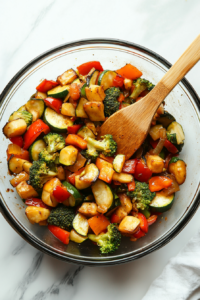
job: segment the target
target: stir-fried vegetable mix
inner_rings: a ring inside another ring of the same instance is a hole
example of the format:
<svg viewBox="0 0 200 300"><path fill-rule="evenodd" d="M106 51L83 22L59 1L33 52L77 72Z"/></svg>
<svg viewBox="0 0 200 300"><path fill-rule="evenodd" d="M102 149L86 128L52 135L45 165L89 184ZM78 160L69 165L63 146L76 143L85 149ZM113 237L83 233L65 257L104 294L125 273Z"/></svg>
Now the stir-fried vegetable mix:
<svg viewBox="0 0 200 300"><path fill-rule="evenodd" d="M82 64L76 70L70 69L58 76L56 81L44 80L37 86L35 94L20 108L12 113L3 130L4 135L11 141L7 149L8 167L11 174L15 176L10 182L27 206L25 212L26 216L32 224L47 225L52 234L65 244L72 242L81 243L88 239L97 244L101 253L106 254L112 253L120 247L122 234L134 242L148 233L149 226L156 222L158 216L171 208L175 198L175 192L179 191L179 187L186 180L186 163L178 156L183 147L185 138L183 128L169 112L165 111L163 103L158 109L152 121L148 136L142 145L130 159L126 161L124 154L117 154L117 144L110 133L97 139L101 124L115 112L140 100L155 87L150 81L141 77L143 73L130 63L116 71L104 70L100 63L95 61Z"/></svg>

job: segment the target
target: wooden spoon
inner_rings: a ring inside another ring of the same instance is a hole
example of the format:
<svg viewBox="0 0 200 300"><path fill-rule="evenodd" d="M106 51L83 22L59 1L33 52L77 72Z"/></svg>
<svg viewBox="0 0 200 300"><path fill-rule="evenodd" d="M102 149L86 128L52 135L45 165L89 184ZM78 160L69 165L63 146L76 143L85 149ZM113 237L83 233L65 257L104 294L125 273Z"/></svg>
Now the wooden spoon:
<svg viewBox="0 0 200 300"><path fill-rule="evenodd" d="M126 159L130 158L139 147L140 147L147 135L154 115L162 102L171 91L187 73L200 59L200 34L187 49L173 66L168 71L149 94L147 95L141 100L129 106L118 111L108 118L101 127L100 135L112 134L114 139L117 143L118 146L117 153L126 155Z"/></svg>

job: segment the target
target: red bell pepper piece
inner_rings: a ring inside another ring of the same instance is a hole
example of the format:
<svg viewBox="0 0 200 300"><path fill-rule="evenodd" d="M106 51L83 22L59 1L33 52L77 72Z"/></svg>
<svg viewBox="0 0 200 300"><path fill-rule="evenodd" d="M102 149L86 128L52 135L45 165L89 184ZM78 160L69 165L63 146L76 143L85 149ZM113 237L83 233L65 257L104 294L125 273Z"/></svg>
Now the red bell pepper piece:
<svg viewBox="0 0 200 300"><path fill-rule="evenodd" d="M172 185L173 180L167 177L163 176L154 176L156 177L152 177L149 181L149 188L151 192L159 191L163 189L163 188L167 188Z"/></svg>
<svg viewBox="0 0 200 300"><path fill-rule="evenodd" d="M147 220L147 222L149 226L156 222L157 218L157 215L154 215L150 216Z"/></svg>
<svg viewBox="0 0 200 300"><path fill-rule="evenodd" d="M65 140L66 144L67 144L71 145L76 146L82 149L86 149L87 147L87 142L82 138L77 135L73 134L69 134Z"/></svg>
<svg viewBox="0 0 200 300"><path fill-rule="evenodd" d="M46 134L50 132L50 130L49 126L44 123L41 119L39 119L32 123L27 131L24 136L24 145L23 149L28 149L29 147L43 131L44 134Z"/></svg>
<svg viewBox="0 0 200 300"><path fill-rule="evenodd" d="M152 171L146 166L142 160L139 160L137 163L135 170L134 176L136 180L143 182L147 182L150 177L152 176Z"/></svg>
<svg viewBox="0 0 200 300"><path fill-rule="evenodd" d="M89 225L91 229L92 229L95 234L96 235L100 234L102 231L106 230L107 227L110 223L108 219L102 214L95 216L89 219L88 220Z"/></svg>
<svg viewBox="0 0 200 300"><path fill-rule="evenodd" d="M17 136L9 139L12 143L18 145L21 149L23 146L23 140L22 136Z"/></svg>
<svg viewBox="0 0 200 300"><path fill-rule="evenodd" d="M143 232L147 233L148 231L148 223L146 218L142 213L138 213L137 216L139 218L140 222L140 227Z"/></svg>
<svg viewBox="0 0 200 300"><path fill-rule="evenodd" d="M59 83L51 80L48 80L44 79L36 88L36 90L40 92L45 93L50 90L52 89L58 85L59 85Z"/></svg>
<svg viewBox="0 0 200 300"><path fill-rule="evenodd" d="M135 234L134 232L133 236L138 239L144 236L145 236L145 234L141 229L140 227L139 229Z"/></svg>
<svg viewBox="0 0 200 300"><path fill-rule="evenodd" d="M56 186L53 190L53 195L55 198L57 202L61 203L63 202L70 197L71 194L68 192L66 188L58 186Z"/></svg>
<svg viewBox="0 0 200 300"><path fill-rule="evenodd" d="M7 159L8 161L12 154L13 156L14 154L14 157L23 159L29 161L30 161L29 152L30 151L24 150L17 145L15 144L10 144L8 145L7 154Z"/></svg>
<svg viewBox="0 0 200 300"><path fill-rule="evenodd" d="M128 191L134 191L135 189L135 185L136 187L134 179L132 182L128 183L127 182Z"/></svg>
<svg viewBox="0 0 200 300"><path fill-rule="evenodd" d="M113 223L120 223L120 219L118 215L114 212L111 216L110 218L110 222Z"/></svg>
<svg viewBox="0 0 200 300"><path fill-rule="evenodd" d="M174 146L176 145L173 145L170 141L166 140L165 139L164 147L170 152L174 154L178 152L178 149Z"/></svg>
<svg viewBox="0 0 200 300"><path fill-rule="evenodd" d="M117 100L119 101L117 102L121 102L120 103L124 101L125 98L123 94L121 92L120 95Z"/></svg>
<svg viewBox="0 0 200 300"><path fill-rule="evenodd" d="M66 231L67 230L62 229L59 227L52 225L48 225L48 228L52 234L62 242L65 244L68 244L69 242L69 240L70 232Z"/></svg>
<svg viewBox="0 0 200 300"><path fill-rule="evenodd" d="M70 174L68 177L68 181L72 184L75 185L75 176L80 175L83 171L85 168L84 166L83 169L82 167L79 171L72 173L74 174Z"/></svg>
<svg viewBox="0 0 200 300"><path fill-rule="evenodd" d="M70 85L69 91L70 97L73 99L71 100L77 101L80 97L80 89L77 83L73 83Z"/></svg>
<svg viewBox="0 0 200 300"><path fill-rule="evenodd" d="M45 208L49 209L50 207L45 204L41 199L35 198L30 198L26 200L25 203L27 206L32 206Z"/></svg>
<svg viewBox="0 0 200 300"><path fill-rule="evenodd" d="M92 68L94 68L99 71L103 71L103 68L99 61L92 61L85 63L77 67L77 68L79 72L79 74L83 75L87 75Z"/></svg>
<svg viewBox="0 0 200 300"><path fill-rule="evenodd" d="M67 130L69 134L77 134L78 130L84 125L78 124L76 125L68 126Z"/></svg>
<svg viewBox="0 0 200 300"><path fill-rule="evenodd" d="M124 165L122 171L122 172L126 173L133 174L135 173L135 169L138 161L138 159L129 159L131 160L127 160Z"/></svg>
<svg viewBox="0 0 200 300"><path fill-rule="evenodd" d="M61 113L61 108L63 103L60 99L52 98L53 97L49 97L45 99L44 100L44 101L46 105L47 106L54 110L55 111L59 114Z"/></svg>
<svg viewBox="0 0 200 300"><path fill-rule="evenodd" d="M159 141L159 139L154 141L151 137L150 142L151 146L155 149Z"/></svg>
<svg viewBox="0 0 200 300"><path fill-rule="evenodd" d="M121 75L117 75L113 80L113 86L122 88L124 83L124 79Z"/></svg>
<svg viewBox="0 0 200 300"><path fill-rule="evenodd" d="M130 64L126 64L125 66L118 70L116 72L121 75L121 76L125 78L134 80L142 76L143 73L137 69L137 68Z"/></svg>

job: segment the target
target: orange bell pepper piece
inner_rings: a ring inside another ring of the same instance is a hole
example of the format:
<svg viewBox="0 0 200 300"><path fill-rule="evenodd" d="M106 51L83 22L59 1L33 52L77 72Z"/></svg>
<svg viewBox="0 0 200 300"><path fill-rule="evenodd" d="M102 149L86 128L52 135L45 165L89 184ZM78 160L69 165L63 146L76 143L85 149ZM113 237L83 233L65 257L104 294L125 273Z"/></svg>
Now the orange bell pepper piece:
<svg viewBox="0 0 200 300"><path fill-rule="evenodd" d="M143 73L135 67L134 66L130 64L126 64L125 66L118 70L116 72L122 76L123 77L129 79L134 80L142 76Z"/></svg>
<svg viewBox="0 0 200 300"><path fill-rule="evenodd" d="M152 177L149 181L149 188L151 192L154 192L162 190L163 188L167 188L172 185L173 180L167 177L163 176L154 176L156 177Z"/></svg>
<svg viewBox="0 0 200 300"><path fill-rule="evenodd" d="M92 229L95 234L96 235L97 235L104 231L110 223L108 219L102 214L95 216L89 219L88 220L89 225L91 229Z"/></svg>

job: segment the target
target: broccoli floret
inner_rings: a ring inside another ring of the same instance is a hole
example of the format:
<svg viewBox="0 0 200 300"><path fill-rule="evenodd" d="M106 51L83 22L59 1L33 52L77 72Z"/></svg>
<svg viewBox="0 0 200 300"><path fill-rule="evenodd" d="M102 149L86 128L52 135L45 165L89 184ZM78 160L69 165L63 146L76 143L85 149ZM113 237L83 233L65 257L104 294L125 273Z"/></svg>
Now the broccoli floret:
<svg viewBox="0 0 200 300"><path fill-rule="evenodd" d="M24 119L28 127L32 122L32 118L33 118L32 114L25 110L23 111L16 111L10 115L12 116L9 117L9 121L12 121L18 119Z"/></svg>
<svg viewBox="0 0 200 300"><path fill-rule="evenodd" d="M135 101L141 93L146 90L151 91L154 87L156 85L154 85L150 82L148 80L141 78L136 79L138 80L133 81L133 83L135 87L131 95L130 94L130 98L134 99Z"/></svg>
<svg viewBox="0 0 200 300"><path fill-rule="evenodd" d="M59 153L49 153L46 148L44 149L40 152L38 158L39 156L39 160L44 162L48 164L47 165L51 163L59 163Z"/></svg>
<svg viewBox="0 0 200 300"><path fill-rule="evenodd" d="M44 140L47 145L47 150L49 153L53 153L58 151L64 148L65 146L65 140L62 135L55 133L51 133L51 132L44 136Z"/></svg>
<svg viewBox="0 0 200 300"><path fill-rule="evenodd" d="M100 248L100 252L103 254L107 254L112 253L118 249L120 245L121 239L121 234L118 230L116 226L114 224L110 224L107 228L107 233L103 234L101 234L97 236L93 234L89 234L88 237L88 238L94 242L98 243L97 244Z"/></svg>
<svg viewBox="0 0 200 300"><path fill-rule="evenodd" d="M47 166L45 162L41 161L33 161L33 163L30 169L29 177L30 183L36 190L41 190L44 184L51 179L57 175L57 173L50 170Z"/></svg>
<svg viewBox="0 0 200 300"><path fill-rule="evenodd" d="M150 203L156 195L156 193L149 190L149 186L148 184L144 182L140 182L136 181L136 186L134 191L132 192L127 192L127 195L133 199L136 203L137 208L142 210L150 208L149 207L149 205Z"/></svg>
<svg viewBox="0 0 200 300"><path fill-rule="evenodd" d="M52 209L48 218L47 221L50 225L54 225L66 230L70 231L73 228L72 223L75 216L75 213L73 208L67 207L63 205L60 205L55 208Z"/></svg>
<svg viewBox="0 0 200 300"><path fill-rule="evenodd" d="M103 102L104 104L104 113L106 117L108 117L114 113L118 110L119 110L119 105L121 104L117 100L120 94L120 89L115 87L111 87L105 91L106 96Z"/></svg>
<svg viewBox="0 0 200 300"><path fill-rule="evenodd" d="M92 147L88 146L88 149L84 150L81 151L81 155L83 155L87 160L89 159L93 162L95 162L97 158L99 155L99 154L94 147Z"/></svg>
<svg viewBox="0 0 200 300"><path fill-rule="evenodd" d="M95 156L100 152L106 156L112 156L116 153L117 149L117 144L114 140L112 136L113 135L108 134L107 135L100 137L104 140L100 141L98 141L92 138L88 137L86 138L87 144L88 152L91 156L92 153L94 157Z"/></svg>

